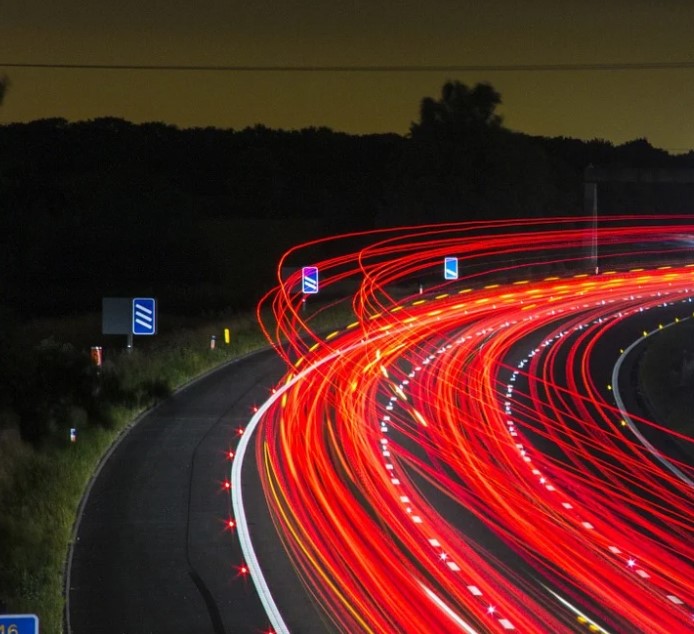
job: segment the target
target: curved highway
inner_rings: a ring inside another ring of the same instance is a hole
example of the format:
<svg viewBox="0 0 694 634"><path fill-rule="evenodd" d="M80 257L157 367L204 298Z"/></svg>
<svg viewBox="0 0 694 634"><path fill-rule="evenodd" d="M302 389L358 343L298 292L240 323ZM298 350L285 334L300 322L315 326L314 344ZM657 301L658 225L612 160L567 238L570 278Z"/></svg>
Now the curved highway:
<svg viewBox="0 0 694 634"><path fill-rule="evenodd" d="M694 266L623 267L636 241L664 239L632 221L600 230L616 268L594 276L568 270L579 259L586 228L525 223L510 230L501 223L441 227L375 236L372 244L353 254L319 262L326 287L344 281L350 271L360 279L351 304L358 319L345 329L305 342L313 331L292 278L266 297L276 319L266 327L269 338L290 341L284 360L292 367L282 386L253 421L257 440L252 444L273 521L303 583L321 606L330 629L342 632L565 632L686 632L692 628L694 557L692 489L665 469L630 432L613 400L609 377L621 351L657 310L690 315ZM264 599L277 631L294 631L283 619L285 598L269 594ZM467 265L467 280L441 281L443 258L453 256ZM255 565L252 539L242 543L254 580L262 587L263 565ZM396 297L414 279L425 280L426 292ZM537 275L547 262L567 264L561 274Z"/></svg>
<svg viewBox="0 0 694 634"><path fill-rule="evenodd" d="M602 249L600 275L586 275L595 263L584 253L591 242L592 219L470 223L382 231L323 240L292 249L277 267L302 264L319 267L321 311L301 293L300 272L279 282L257 308L261 323L274 349L234 363L196 383L148 414L128 433L105 462L86 499L69 570L68 632L347 632L533 632L648 632L668 634L692 631L694 607L694 494L632 432L614 398L611 372L626 347L659 324L692 315L694 266L659 250L674 235L694 233L685 219L669 218L670 228L654 229L663 218L610 218L597 230ZM622 387L631 419L667 446L671 434L648 420L631 399L629 369ZM345 303L356 319L326 336L321 315L332 300ZM443 279L445 257L458 259L459 279ZM671 457L682 472L694 478L693 466Z"/></svg>
<svg viewBox="0 0 694 634"><path fill-rule="evenodd" d="M244 561L232 528L229 494L230 451L234 450L253 409L267 398L284 367L272 351L265 351L228 365L185 388L143 417L114 449L94 479L79 520L69 569L66 622L68 634L186 632L220 634L268 632L269 621L245 571ZM309 598L295 578L277 541L263 537L272 533L272 524L264 509L255 466L248 462L246 484L249 502L254 513L253 532L275 574L273 589L287 596L297 607L297 619L309 623L318 618Z"/></svg>

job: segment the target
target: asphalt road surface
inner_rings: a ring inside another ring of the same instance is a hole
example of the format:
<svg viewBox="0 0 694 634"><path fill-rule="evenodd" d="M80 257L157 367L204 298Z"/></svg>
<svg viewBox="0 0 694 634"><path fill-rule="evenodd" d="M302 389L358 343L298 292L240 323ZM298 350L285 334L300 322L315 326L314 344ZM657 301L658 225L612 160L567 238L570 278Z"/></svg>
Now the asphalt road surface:
<svg viewBox="0 0 694 634"><path fill-rule="evenodd" d="M224 524L230 516L229 492L223 486L231 468L226 452L236 444L239 429L245 426L255 405L264 402L285 368L273 351L268 350L227 366L179 392L141 420L123 439L104 465L94 482L79 525L70 571L68 634L125 632L260 633L271 631L268 621L249 577L241 573L242 555L235 536ZM307 594L285 556L265 507L252 450L244 463L244 498L255 548L274 597L292 634L325 632L331 629ZM422 482L418 483L442 515L460 518L469 531L480 533L481 542L484 531L472 523L468 514ZM524 564L493 539L486 546L522 573ZM646 315L626 322L622 329L635 332L625 338L632 341L654 316ZM614 352L610 347L604 358L604 372L611 368ZM600 377L600 384L606 384L608 377ZM670 311L660 310L660 319Z"/></svg>
<svg viewBox="0 0 694 634"><path fill-rule="evenodd" d="M80 519L69 570L69 599L66 617L68 634L176 632L196 634L251 633L269 632L269 623L249 577L240 571L243 562L238 542L225 523L231 514L229 494L223 483L229 478L230 463L226 452L236 444L238 432L250 418L253 406L262 403L285 369L273 350L267 350L229 365L182 390L145 416L120 442L95 478ZM261 564L294 632L325 631L324 624L289 565L265 511L252 452L244 465L244 497L254 524L251 529Z"/></svg>

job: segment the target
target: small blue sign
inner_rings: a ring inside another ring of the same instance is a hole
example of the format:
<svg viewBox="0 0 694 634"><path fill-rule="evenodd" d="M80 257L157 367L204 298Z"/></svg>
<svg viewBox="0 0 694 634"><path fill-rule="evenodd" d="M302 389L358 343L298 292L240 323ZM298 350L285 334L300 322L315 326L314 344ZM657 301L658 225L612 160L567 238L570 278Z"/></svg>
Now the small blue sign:
<svg viewBox="0 0 694 634"><path fill-rule="evenodd" d="M302 267L302 291L306 294L313 294L318 293L319 289L318 268L313 266Z"/></svg>
<svg viewBox="0 0 694 634"><path fill-rule="evenodd" d="M446 257L444 263L444 278L447 280L454 280L458 279L458 258L454 257Z"/></svg>
<svg viewBox="0 0 694 634"><path fill-rule="evenodd" d="M36 615L26 615L0 615L0 633L11 634L39 634L39 621Z"/></svg>
<svg viewBox="0 0 694 634"><path fill-rule="evenodd" d="M156 302L154 298L134 298L132 301L132 335L154 335L156 332Z"/></svg>

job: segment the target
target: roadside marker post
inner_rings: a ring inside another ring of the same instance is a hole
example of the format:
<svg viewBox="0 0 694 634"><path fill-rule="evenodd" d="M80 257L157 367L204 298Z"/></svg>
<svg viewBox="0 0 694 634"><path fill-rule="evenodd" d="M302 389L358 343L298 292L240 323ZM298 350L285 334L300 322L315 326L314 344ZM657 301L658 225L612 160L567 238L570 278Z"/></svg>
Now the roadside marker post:
<svg viewBox="0 0 694 634"><path fill-rule="evenodd" d="M156 334L156 300L153 298L134 298L132 301L132 335L152 335Z"/></svg>
<svg viewBox="0 0 694 634"><path fill-rule="evenodd" d="M458 270L458 257L446 257L444 260L444 278L447 280L457 280L459 275Z"/></svg>
<svg viewBox="0 0 694 634"><path fill-rule="evenodd" d="M305 294L316 294L319 290L319 281L318 268L314 266L307 266L302 268L302 292Z"/></svg>

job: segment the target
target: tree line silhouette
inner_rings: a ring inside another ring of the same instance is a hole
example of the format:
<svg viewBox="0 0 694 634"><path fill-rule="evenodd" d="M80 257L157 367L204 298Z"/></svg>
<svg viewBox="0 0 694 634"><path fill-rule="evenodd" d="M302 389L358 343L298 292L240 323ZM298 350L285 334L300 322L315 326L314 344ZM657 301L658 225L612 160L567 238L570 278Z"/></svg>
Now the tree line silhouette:
<svg viewBox="0 0 694 634"><path fill-rule="evenodd" d="M490 85L447 82L438 98L423 98L418 118L407 135L388 134L350 135L323 128L275 130L260 126L239 130L208 128L181 129L162 123L135 124L113 117L72 123L56 118L0 126L0 430L17 427L23 439L39 445L47 438L65 439L64 425L76 418L107 425L109 404L129 403L134 397L114 372L98 377L85 349L61 340L25 341L19 325L33 318L100 312L102 296L157 296L161 314L198 315L224 309L249 309L276 280L278 258L290 246L326 235L396 225L521 216L574 215L583 214L583 173L588 164L639 167L694 167L694 153L674 157L641 139L617 146L606 141L535 137L506 129L497 111L502 96ZM601 203L604 212L692 212L694 192L689 184L662 190L601 186ZM0 104L10 81L3 77L0 81Z"/></svg>
<svg viewBox="0 0 694 634"><path fill-rule="evenodd" d="M497 111L502 97L490 84L445 83L439 97L422 99L419 116L407 135L388 134L350 135L323 128L275 130L260 126L240 130L209 128L182 129L162 123L135 124L113 117L71 123L59 118L0 126L0 288L3 305L15 314L29 317L99 310L101 296L153 294L168 302L170 309L183 312L250 307L274 279L277 258L290 245L330 233L402 224L483 218L582 214L582 176L587 164L660 167L694 167L694 152L675 157L641 139L617 146L607 141L536 137L506 129ZM644 209L643 191L631 194L623 187L602 198L609 211L691 211L693 191L685 185L674 193L652 196Z"/></svg>

